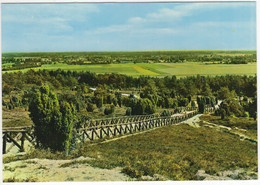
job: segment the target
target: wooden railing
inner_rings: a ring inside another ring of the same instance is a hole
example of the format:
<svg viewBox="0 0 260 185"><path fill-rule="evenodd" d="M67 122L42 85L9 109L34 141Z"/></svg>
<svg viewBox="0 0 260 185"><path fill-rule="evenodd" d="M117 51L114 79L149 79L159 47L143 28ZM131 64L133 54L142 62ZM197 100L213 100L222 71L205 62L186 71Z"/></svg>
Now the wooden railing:
<svg viewBox="0 0 260 185"><path fill-rule="evenodd" d="M22 153L24 150L24 144L25 140L27 140L32 143L34 144L33 139L34 141L34 137L32 133L32 126L27 126L23 127L4 127L2 128L3 144L3 154L7 153L8 152L15 146L17 146L20 150ZM7 149L7 142L12 143Z"/></svg>
<svg viewBox="0 0 260 185"><path fill-rule="evenodd" d="M105 137L112 137L129 133L129 134L146 130L167 125L172 124L176 124L186 120L198 114L197 108L188 107L190 108L183 107L179 109L178 113L174 114L171 112L170 116L163 117L158 114L146 115L129 116L115 117L110 118L102 119L89 120L84 123L81 128L75 131L79 137L81 137L83 142L89 140L101 139ZM26 126L24 127L6 127L2 128L3 144L3 154L9 152L14 146L18 147L21 152L24 151L24 143L26 139L35 146L33 131L33 126ZM213 107L205 108L205 113L213 112L215 110ZM12 143L7 149L7 142Z"/></svg>

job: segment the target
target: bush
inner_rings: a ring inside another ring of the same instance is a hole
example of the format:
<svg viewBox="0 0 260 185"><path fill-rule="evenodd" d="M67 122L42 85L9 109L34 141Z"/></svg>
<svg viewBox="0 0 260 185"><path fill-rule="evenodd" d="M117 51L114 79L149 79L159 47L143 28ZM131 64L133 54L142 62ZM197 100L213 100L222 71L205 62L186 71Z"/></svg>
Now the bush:
<svg viewBox="0 0 260 185"><path fill-rule="evenodd" d="M29 105L30 116L34 124L34 132L38 146L45 148L49 148L53 151L65 151L67 154L69 151L70 141L74 122L75 118L75 110L74 106L65 101L58 102L57 95L50 91L48 86L43 86L39 88L41 89L36 89L32 95Z"/></svg>
<svg viewBox="0 0 260 185"><path fill-rule="evenodd" d="M244 112L244 117L248 117L247 118L249 117L249 112Z"/></svg>
<svg viewBox="0 0 260 185"><path fill-rule="evenodd" d="M152 114L154 113L156 108L155 109L155 104L150 100L148 98L140 99L139 100L135 99L132 98L133 101L130 103L132 110L132 115L137 115Z"/></svg>
<svg viewBox="0 0 260 185"><path fill-rule="evenodd" d="M163 116L171 116L170 112L168 111L170 110L164 110L161 115L161 116L165 117Z"/></svg>
<svg viewBox="0 0 260 185"><path fill-rule="evenodd" d="M181 106L185 107L189 104L189 100L186 98L179 98L178 101L178 106L181 107Z"/></svg>
<svg viewBox="0 0 260 185"><path fill-rule="evenodd" d="M104 113L106 115L112 114L114 112L115 106L114 105L110 105L109 109L108 107L105 108Z"/></svg>
<svg viewBox="0 0 260 185"><path fill-rule="evenodd" d="M225 116L223 117L227 116L235 115L237 117L243 117L244 115L244 110L242 106L238 103L239 102L233 99L229 99L224 101L223 101L220 106L220 114L222 114L222 112L225 112ZM220 116L222 117L224 116Z"/></svg>
<svg viewBox="0 0 260 185"><path fill-rule="evenodd" d="M90 103L88 103L87 106L87 108L86 108L88 112L93 112L95 108L94 104Z"/></svg>
<svg viewBox="0 0 260 185"><path fill-rule="evenodd" d="M126 111L126 115L128 116L132 115L132 111L131 107L128 107Z"/></svg>

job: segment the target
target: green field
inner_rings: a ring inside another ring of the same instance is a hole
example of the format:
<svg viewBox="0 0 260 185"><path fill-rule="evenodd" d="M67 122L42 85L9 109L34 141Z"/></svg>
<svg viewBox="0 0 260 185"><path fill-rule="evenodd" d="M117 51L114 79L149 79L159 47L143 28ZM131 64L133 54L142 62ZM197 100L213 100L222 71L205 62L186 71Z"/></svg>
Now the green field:
<svg viewBox="0 0 260 185"><path fill-rule="evenodd" d="M46 64L39 68L32 68L36 70L38 69L57 70L55 69L78 71L88 71L98 73L98 74L111 73L123 74L133 76L147 75L148 76L159 76L176 75L177 77L198 75L196 74L213 76L220 75L224 75L228 74L233 75L255 75L257 70L256 63L242 64L212 64L194 63L189 62L185 63L155 63L151 64L147 63L141 63L135 64L131 63L119 64L106 64L84 65L70 65L61 63L55 64ZM30 69L23 69L23 72ZM15 70L13 71L7 71L10 72L19 71Z"/></svg>

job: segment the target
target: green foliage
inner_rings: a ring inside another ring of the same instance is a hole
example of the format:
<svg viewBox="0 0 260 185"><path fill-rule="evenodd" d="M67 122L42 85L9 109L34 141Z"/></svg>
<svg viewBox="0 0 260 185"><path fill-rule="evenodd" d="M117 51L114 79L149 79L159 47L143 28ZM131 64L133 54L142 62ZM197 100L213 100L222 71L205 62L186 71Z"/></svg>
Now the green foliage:
<svg viewBox="0 0 260 185"><path fill-rule="evenodd" d="M186 107L189 103L189 102L188 98L178 98L178 106L181 107Z"/></svg>
<svg viewBox="0 0 260 185"><path fill-rule="evenodd" d="M130 107L128 107L126 111L126 115L128 116L132 115L132 108Z"/></svg>
<svg viewBox="0 0 260 185"><path fill-rule="evenodd" d="M115 108L115 106L114 105L110 105L108 109L108 107L105 108L104 113L106 115L112 114L114 112Z"/></svg>
<svg viewBox="0 0 260 185"><path fill-rule="evenodd" d="M103 95L96 95L95 98L96 102L96 106L99 108L101 108L103 105Z"/></svg>
<svg viewBox="0 0 260 185"><path fill-rule="evenodd" d="M197 96L198 109L200 110L197 110L201 113L204 113L205 109L206 101L205 97L200 97L202 98L198 97Z"/></svg>
<svg viewBox="0 0 260 185"><path fill-rule="evenodd" d="M224 119L225 116L229 116L234 115L238 117L240 117L244 116L244 111L243 107L239 104L239 102L233 99L229 99L224 101L223 101L220 106L219 110L222 117Z"/></svg>
<svg viewBox="0 0 260 185"><path fill-rule="evenodd" d="M73 126L75 118L74 113L75 115L75 109L72 105L65 101L59 102L56 95L50 90L48 86L43 86L38 89L35 89L33 95L32 93L32 98L29 105L30 116L34 124L34 133L36 137L36 140L39 145L44 148L49 148L54 151L63 151L68 152L71 137L71 133Z"/></svg>
<svg viewBox="0 0 260 185"><path fill-rule="evenodd" d="M217 98L223 100L227 99L234 98L237 96L235 92L236 91L230 91L229 88L225 87L221 87L219 91L217 93Z"/></svg>
<svg viewBox="0 0 260 185"><path fill-rule="evenodd" d="M161 115L163 117L167 116L171 116L170 111L168 110L164 110Z"/></svg>
<svg viewBox="0 0 260 185"><path fill-rule="evenodd" d="M90 103L88 103L87 106L87 111L89 112L93 112L95 108L94 104Z"/></svg>
<svg viewBox="0 0 260 185"><path fill-rule="evenodd" d="M147 98L142 99L144 98L142 98L137 100L137 99L132 98L132 102L131 100L130 105L132 109L132 115L140 115L149 114L153 114L156 110L155 104L150 100Z"/></svg>
<svg viewBox="0 0 260 185"><path fill-rule="evenodd" d="M112 100L112 102L114 105L115 106L119 105L118 104L118 101L116 97L115 96Z"/></svg>
<svg viewBox="0 0 260 185"><path fill-rule="evenodd" d="M248 117L247 118L249 117L249 113L245 111L244 113L244 117Z"/></svg>

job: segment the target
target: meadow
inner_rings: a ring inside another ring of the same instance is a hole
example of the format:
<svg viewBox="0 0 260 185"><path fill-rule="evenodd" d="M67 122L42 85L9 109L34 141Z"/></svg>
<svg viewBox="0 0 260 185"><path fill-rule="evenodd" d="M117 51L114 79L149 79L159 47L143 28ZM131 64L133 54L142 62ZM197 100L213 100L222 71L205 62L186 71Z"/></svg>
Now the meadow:
<svg viewBox="0 0 260 185"><path fill-rule="evenodd" d="M256 63L242 64L210 64L190 62L184 63L139 63L133 64L135 63L113 64L102 64L80 65L71 65L63 63L49 64L45 64L40 67L31 69L37 70L41 69L52 70L60 69L65 71L69 70L74 71L87 71L94 72L98 74L112 73L129 75L130 76L139 76L143 75L148 76L163 76L174 75L178 77L192 76L198 74L207 76L207 75L211 76L224 75L228 74L231 75L256 75ZM8 71L7 72L23 71L24 72L30 70L30 68L25 69Z"/></svg>

